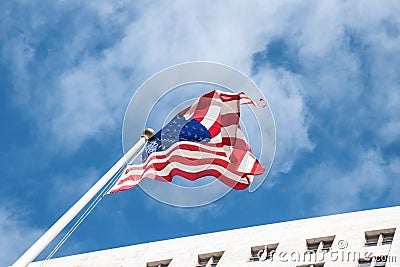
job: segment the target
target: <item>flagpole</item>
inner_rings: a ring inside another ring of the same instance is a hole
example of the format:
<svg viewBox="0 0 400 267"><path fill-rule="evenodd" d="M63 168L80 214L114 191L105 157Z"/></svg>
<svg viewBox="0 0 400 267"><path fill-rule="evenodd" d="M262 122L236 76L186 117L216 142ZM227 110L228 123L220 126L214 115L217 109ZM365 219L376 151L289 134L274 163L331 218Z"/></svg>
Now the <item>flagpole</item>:
<svg viewBox="0 0 400 267"><path fill-rule="evenodd" d="M143 134L138 141L117 163L104 174L102 178L94 185L55 223L20 257L11 267L25 267L29 265L52 241L68 224L90 201L111 179L115 174L119 170L123 167L127 159L131 158L145 143L150 138L154 135L154 130L147 127Z"/></svg>

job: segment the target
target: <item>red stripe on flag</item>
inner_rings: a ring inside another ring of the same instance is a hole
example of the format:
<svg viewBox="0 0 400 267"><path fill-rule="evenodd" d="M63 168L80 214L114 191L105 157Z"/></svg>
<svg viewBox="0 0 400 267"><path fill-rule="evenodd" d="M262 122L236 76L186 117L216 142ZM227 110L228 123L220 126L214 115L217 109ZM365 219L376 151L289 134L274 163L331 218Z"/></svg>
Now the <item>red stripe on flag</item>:
<svg viewBox="0 0 400 267"><path fill-rule="evenodd" d="M193 181L203 177L209 176L218 177L218 179L226 185L237 190L242 190L246 189L249 185L248 183L242 183L233 180L227 177L217 170L213 169L208 169L195 173L190 173L180 169L174 167L168 175L161 177L157 175L151 174L143 178L139 177L129 176L129 180L133 180L137 181L138 177L141 180L145 178L156 180L162 182L171 182L173 177L177 175ZM122 186L115 189L108 193L111 194L122 191L130 189L138 185L134 185L132 186Z"/></svg>
<svg viewBox="0 0 400 267"><path fill-rule="evenodd" d="M109 193L113 193L129 189L135 187L144 178L148 178L161 181L172 182L173 176L178 175L190 180L195 180L205 176L213 176L220 180L225 184L233 188L240 190L247 188L254 175L262 174L265 170L256 159L244 159L247 153L251 153L251 149L242 133L238 131L235 127L240 128L239 122L240 116L240 104L251 104L261 107L242 93L238 94L232 93L225 93L218 91L213 91L199 98L193 105L183 110L178 114L185 115L188 119L192 118L203 124L209 131L211 138L210 142L206 144L202 144L183 141L176 143L166 150L152 153L146 162L128 167L125 173L113 187ZM239 169L249 171L249 173L240 172ZM245 164L252 164L252 166L245 166ZM255 157L252 155L247 155L247 157Z"/></svg>

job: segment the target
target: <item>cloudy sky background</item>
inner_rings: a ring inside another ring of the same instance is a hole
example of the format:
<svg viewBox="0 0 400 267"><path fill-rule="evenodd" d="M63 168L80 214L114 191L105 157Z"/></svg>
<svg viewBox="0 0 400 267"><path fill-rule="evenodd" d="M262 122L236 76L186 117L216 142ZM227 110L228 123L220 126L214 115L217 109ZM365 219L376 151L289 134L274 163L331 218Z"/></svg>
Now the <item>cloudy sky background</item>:
<svg viewBox="0 0 400 267"><path fill-rule="evenodd" d="M136 88L153 74L171 65L194 60L209 60L231 65L251 77L260 87L267 99L274 114L277 128L277 146L276 159L267 180L256 193L232 192L213 204L200 208L186 209L170 207L155 201L138 188L104 200L100 204L58 252L60 256L201 233L322 215L398 205L400 200L400 107L400 3L396 1L251 1L232 3L228 6L222 1L133 2L100 0L84 3L80 1L21 1L0 2L0 114L2 122L0 145L0 175L2 182L0 189L0 267L10 264L98 179L122 154L121 131L124 112ZM38 258L43 259L48 255L44 253Z"/></svg>

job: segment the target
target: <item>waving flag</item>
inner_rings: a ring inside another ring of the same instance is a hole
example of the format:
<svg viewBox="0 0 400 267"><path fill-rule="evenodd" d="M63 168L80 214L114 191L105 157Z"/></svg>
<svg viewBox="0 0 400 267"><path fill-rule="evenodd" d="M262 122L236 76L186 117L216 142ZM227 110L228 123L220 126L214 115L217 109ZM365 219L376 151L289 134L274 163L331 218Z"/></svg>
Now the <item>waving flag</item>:
<svg viewBox="0 0 400 267"><path fill-rule="evenodd" d="M263 174L264 169L252 153L239 124L241 104L250 104L260 107L264 107L256 103L243 93L229 93L216 90L202 96L191 106L180 112L164 127L149 139L142 154L142 164L128 165L126 169L115 185L110 189L109 194L130 189L138 185L142 179L147 178L165 182L171 182L174 176L178 175L189 180L194 180L206 176L214 176L228 186L238 190L247 188L255 175Z"/></svg>

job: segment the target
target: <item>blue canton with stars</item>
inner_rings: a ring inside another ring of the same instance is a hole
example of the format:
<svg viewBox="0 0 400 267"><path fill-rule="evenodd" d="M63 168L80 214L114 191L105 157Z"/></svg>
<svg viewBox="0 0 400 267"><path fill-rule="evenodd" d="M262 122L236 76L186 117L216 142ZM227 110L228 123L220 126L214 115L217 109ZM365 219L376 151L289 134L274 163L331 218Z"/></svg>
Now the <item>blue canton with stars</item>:
<svg viewBox="0 0 400 267"><path fill-rule="evenodd" d="M177 115L165 126L152 137L148 141L142 154L142 158L143 162L146 161L150 154L157 151L163 151L167 149L172 145L177 142L182 141L187 141L199 143L206 143L210 141L210 134L206 128L202 124L195 120L191 118L187 120L181 115Z"/></svg>

